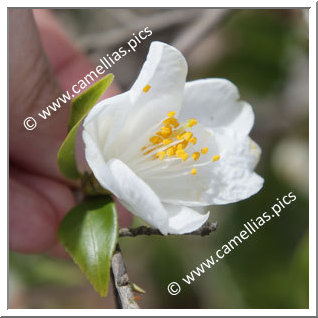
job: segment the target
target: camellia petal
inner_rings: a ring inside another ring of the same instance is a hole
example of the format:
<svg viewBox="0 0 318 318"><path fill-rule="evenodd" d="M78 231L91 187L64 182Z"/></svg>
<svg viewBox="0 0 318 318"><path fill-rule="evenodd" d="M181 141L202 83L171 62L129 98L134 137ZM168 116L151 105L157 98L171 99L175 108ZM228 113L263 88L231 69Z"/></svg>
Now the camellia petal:
<svg viewBox="0 0 318 318"><path fill-rule="evenodd" d="M116 190L115 194L124 205L136 215L140 217L153 226L158 228L163 234L167 234L168 216L167 212L164 208L159 198L152 189L127 166L121 161L117 159L111 159L107 164L109 169L112 174Z"/></svg>
<svg viewBox="0 0 318 318"><path fill-rule="evenodd" d="M122 152L127 146L131 144L131 140L136 140L159 122L157 121L164 117L170 110L179 113L181 108L187 70L187 64L182 54L177 50L171 46L160 42L152 42L147 58L134 85L132 87L129 92L132 107L126 108L126 112L122 116L120 127L121 130L119 135L117 145L118 151Z"/></svg>
<svg viewBox="0 0 318 318"><path fill-rule="evenodd" d="M202 124L208 127L216 127L229 126L238 133L244 135L248 135L254 123L254 114L251 106L247 103L239 100L239 93L236 86L229 81L224 79L202 79L186 83L182 110L179 116L181 120L194 117Z"/></svg>
<svg viewBox="0 0 318 318"><path fill-rule="evenodd" d="M99 149L103 154L105 160L115 157L119 150L115 147L111 147L114 141L116 141L122 126L124 115L131 106L128 92L100 101L89 113L83 124L85 132L89 134L99 148Z"/></svg>
<svg viewBox="0 0 318 318"><path fill-rule="evenodd" d="M167 234L168 220L168 215L160 200L153 190L130 170L124 163L117 159L112 159L106 162L104 159L102 154L92 138L84 130L83 136L86 147L86 158L89 165L92 169L95 176L102 186L112 192L131 212L140 217L153 226L159 229L163 234Z"/></svg>
<svg viewBox="0 0 318 318"><path fill-rule="evenodd" d="M169 215L168 232L172 234L183 234L191 232L202 226L209 218L210 212L201 213L195 209L189 207L177 205L164 204L164 206L167 210Z"/></svg>
<svg viewBox="0 0 318 318"><path fill-rule="evenodd" d="M210 136L209 143L206 143L209 150L208 154L200 157L200 160L194 162L190 160L172 169L165 167L163 162L163 169L152 169L143 173L142 177L152 188L159 196L163 202L178 205L192 206L196 207L217 204L233 203L247 198L258 192L262 187L263 183L263 179L254 173L253 171L260 157L260 147L248 137L242 137L230 129L222 128L217 130L217 132L207 128L198 127L197 135L203 140ZM192 166L198 169L195 177L189 173ZM220 159L215 162L211 162L211 158L218 154L220 155Z"/></svg>
<svg viewBox="0 0 318 318"><path fill-rule="evenodd" d="M159 116L161 117L165 116L168 111L172 110L178 112L181 108L187 70L187 64L182 54L175 48L161 42L152 42L149 51L146 62L144 64L136 81L130 90L130 94L132 102L135 105L133 109L142 113L142 115L152 116L151 112L159 108ZM153 119L149 118L150 126L157 122L158 117L153 116Z"/></svg>
<svg viewBox="0 0 318 318"><path fill-rule="evenodd" d="M99 123L105 122L105 129L102 124L97 126L102 128L98 131L99 135L103 137L108 134L107 140L104 142L103 151L108 158L115 157L124 152L127 146L131 144L131 140L136 140L157 123L159 118L164 117L168 111L174 110L177 114L181 108L187 70L187 64L181 53L173 47L161 42L153 42L150 47L149 53L138 78L130 91L116 96L101 102L95 106L96 110L92 110L84 125L86 125L98 112L100 117Z"/></svg>
<svg viewBox="0 0 318 318"><path fill-rule="evenodd" d="M185 84L187 65L181 53L165 43L155 42L151 44L147 59L136 82L129 91L101 102L92 109L84 123L83 136L87 161L95 176L102 186L111 191L130 211L164 233L182 234L190 232L201 226L209 218L209 213L202 213L202 208L215 204L222 204L236 202L247 198L259 191L263 184L263 179L255 173L254 169L260 158L260 148L248 135L254 123L254 114L250 105L240 100L237 87L225 79L212 79L198 80Z"/></svg>

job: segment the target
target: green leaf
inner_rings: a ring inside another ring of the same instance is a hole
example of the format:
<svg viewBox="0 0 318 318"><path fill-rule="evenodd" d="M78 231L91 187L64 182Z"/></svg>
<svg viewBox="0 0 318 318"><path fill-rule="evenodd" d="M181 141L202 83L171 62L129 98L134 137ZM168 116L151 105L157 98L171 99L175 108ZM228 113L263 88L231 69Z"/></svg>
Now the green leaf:
<svg viewBox="0 0 318 318"><path fill-rule="evenodd" d="M117 216L115 204L109 196L95 197L77 206L70 211L63 220L59 229L59 240L86 276L95 289L102 297L107 295L110 272L111 259L118 239L118 229Z"/></svg>
<svg viewBox="0 0 318 318"><path fill-rule="evenodd" d="M75 148L77 132L81 122L87 114L92 107L96 104L99 99L104 93L111 83L114 77L113 74L109 74L89 88L72 101L72 105L70 119L68 126L69 132L61 146L58 153L58 163L61 173L66 177L70 179L77 179L81 177L81 175L77 167L75 153Z"/></svg>
<svg viewBox="0 0 318 318"><path fill-rule="evenodd" d="M109 74L93 85L81 94L75 98L72 102L70 119L68 126L69 131L80 121L84 118L89 111L97 102L104 93L111 83L112 83L114 76L113 74Z"/></svg>
<svg viewBox="0 0 318 318"><path fill-rule="evenodd" d="M76 139L78 128L81 122L80 120L71 130L63 142L58 152L58 162L59 168L62 174L66 177L70 179L76 179L80 178L81 175L77 168L75 152Z"/></svg>
<svg viewBox="0 0 318 318"><path fill-rule="evenodd" d="M131 283L131 287L133 290L133 291L143 294L147 293L146 292L146 291L136 284L135 283Z"/></svg>

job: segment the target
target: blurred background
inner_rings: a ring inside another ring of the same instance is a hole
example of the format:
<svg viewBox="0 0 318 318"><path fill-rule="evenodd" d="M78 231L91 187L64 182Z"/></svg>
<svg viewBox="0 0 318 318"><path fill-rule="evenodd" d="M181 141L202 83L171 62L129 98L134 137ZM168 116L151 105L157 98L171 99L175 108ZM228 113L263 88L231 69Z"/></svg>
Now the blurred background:
<svg viewBox="0 0 318 318"><path fill-rule="evenodd" d="M207 237L186 236L121 238L120 242L130 279L147 291L138 302L142 308L308 308L308 186L308 115L308 11L297 9L280 10L262 9L254 10L200 9L64 9L53 11L64 29L77 45L97 64L101 57L116 50L132 38L132 34L148 26L154 33L137 47L137 51L120 60L112 69L117 83L122 90L127 90L136 78L146 56L151 41L158 40L174 45L185 55L189 66L188 80L209 77L224 77L238 85L242 98L253 105L256 116L255 125L251 137L261 146L263 153L257 171L265 180L264 188L254 197L239 203L213 207L211 221L218 221L218 230ZM44 255L27 255L10 252L9 308L114 308L114 301L111 295L104 300L98 296L72 261L55 259ZM189 286L185 286L178 296L168 294L166 288L171 281L178 281L212 254L241 230L244 223L268 210L275 201L291 191L297 196L297 200L283 211L280 217L269 222L219 263ZM141 225L140 220L134 219L134 226Z"/></svg>

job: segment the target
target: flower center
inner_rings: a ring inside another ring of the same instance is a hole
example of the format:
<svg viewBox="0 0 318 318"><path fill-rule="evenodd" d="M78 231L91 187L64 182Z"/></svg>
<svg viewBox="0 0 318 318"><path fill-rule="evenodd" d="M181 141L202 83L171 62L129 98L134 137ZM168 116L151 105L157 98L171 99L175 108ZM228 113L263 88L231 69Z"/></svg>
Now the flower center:
<svg viewBox="0 0 318 318"><path fill-rule="evenodd" d="M154 135L149 138L149 143L142 147L141 150L145 156L149 156L154 160L158 160L162 161L171 158L179 158L181 163L187 160L197 161L201 155L206 155L208 152L208 147L200 148L202 149L193 151L193 147L197 142L197 138L193 135L192 128L194 126L198 123L196 119L190 119L185 123L181 125L175 117L175 111L170 111L160 124L160 128ZM197 168L193 168L188 172L194 176L197 172ZM217 155L213 156L212 161L216 161L220 159L221 156Z"/></svg>

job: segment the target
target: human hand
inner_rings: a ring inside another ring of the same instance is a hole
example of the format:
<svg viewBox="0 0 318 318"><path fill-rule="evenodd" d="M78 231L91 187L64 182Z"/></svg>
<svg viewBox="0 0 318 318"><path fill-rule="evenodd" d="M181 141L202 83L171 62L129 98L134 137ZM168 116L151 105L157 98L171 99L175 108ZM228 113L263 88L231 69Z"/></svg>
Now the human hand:
<svg viewBox="0 0 318 318"><path fill-rule="evenodd" d="M9 154L10 158L9 179L9 245L12 250L30 253L48 252L62 257L65 253L57 241L57 232L59 224L63 217L75 204L75 200L70 185L60 174L57 163L57 152L67 133L67 121L69 117L69 105L64 105L49 118L40 122L34 131L27 131L23 126L23 121L26 117L35 115L48 105L86 74L90 72L93 67L85 56L73 46L49 10L35 10L19 9L9 9L9 47L10 51L9 72L9 96L10 100L9 119ZM120 225L128 226L130 218L126 210L118 205ZM113 85L107 92L105 97L118 93Z"/></svg>

